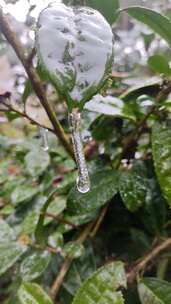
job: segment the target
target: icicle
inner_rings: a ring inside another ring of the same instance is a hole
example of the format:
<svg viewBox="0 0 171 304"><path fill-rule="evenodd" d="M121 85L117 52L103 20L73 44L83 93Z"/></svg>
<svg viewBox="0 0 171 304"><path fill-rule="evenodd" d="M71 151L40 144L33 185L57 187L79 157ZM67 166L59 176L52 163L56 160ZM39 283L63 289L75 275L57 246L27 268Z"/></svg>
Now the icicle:
<svg viewBox="0 0 171 304"><path fill-rule="evenodd" d="M72 139L74 150L75 157L77 164L78 168L77 187L78 191L81 193L87 193L90 189L90 183L88 171L86 164L83 148L82 140L80 131L81 117L80 113L78 111L74 111L70 114L69 115L69 122L72 135Z"/></svg>
<svg viewBox="0 0 171 304"><path fill-rule="evenodd" d="M48 141L48 135L47 137L48 133L48 130L42 127L39 128L39 129L42 140L42 147L44 151L48 151L49 150Z"/></svg>

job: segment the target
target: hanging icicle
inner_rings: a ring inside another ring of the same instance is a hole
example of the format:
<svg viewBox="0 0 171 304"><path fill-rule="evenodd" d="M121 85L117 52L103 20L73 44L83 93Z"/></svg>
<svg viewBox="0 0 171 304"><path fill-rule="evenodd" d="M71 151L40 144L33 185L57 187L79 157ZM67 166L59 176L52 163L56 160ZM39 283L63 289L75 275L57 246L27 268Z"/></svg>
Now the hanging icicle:
<svg viewBox="0 0 171 304"><path fill-rule="evenodd" d="M39 128L39 129L42 140L42 148L44 151L48 151L49 150L48 139L48 130L42 127Z"/></svg>
<svg viewBox="0 0 171 304"><path fill-rule="evenodd" d="M88 171L84 154L82 141L80 129L81 119L81 114L77 111L73 111L73 112L69 114L69 122L70 128L72 135L72 139L75 157L77 163L78 171L77 184L77 188L80 193L88 193L86 192L90 191L90 183Z"/></svg>

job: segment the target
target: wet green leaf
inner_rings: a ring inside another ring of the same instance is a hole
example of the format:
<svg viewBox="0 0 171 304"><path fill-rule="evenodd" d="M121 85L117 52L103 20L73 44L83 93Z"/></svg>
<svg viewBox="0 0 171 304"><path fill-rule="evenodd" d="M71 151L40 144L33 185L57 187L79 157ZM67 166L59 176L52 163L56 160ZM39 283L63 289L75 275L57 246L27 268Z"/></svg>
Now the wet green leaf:
<svg viewBox="0 0 171 304"><path fill-rule="evenodd" d="M148 59L148 64L152 70L160 74L164 74L166 76L170 76L171 74L171 69L169 65L169 61L166 56L165 56L161 54L157 54L152 56Z"/></svg>
<svg viewBox="0 0 171 304"><path fill-rule="evenodd" d="M25 164L27 171L30 175L34 177L37 176L41 175L46 170L50 163L50 159L49 154L41 149L35 149L37 150L30 151L25 157Z"/></svg>
<svg viewBox="0 0 171 304"><path fill-rule="evenodd" d="M103 1L95 0L87 0L86 2L87 6L89 6L101 12L103 16L107 19L110 24L113 24L115 21L118 15L117 11L119 8L119 0L107 0Z"/></svg>
<svg viewBox="0 0 171 304"><path fill-rule="evenodd" d="M103 170L91 176L91 191L85 194L80 194L75 187L72 188L68 196L67 203L67 207L70 213L73 214L82 214L93 211L101 207L106 203L110 201L115 194L117 193L118 189L118 172L113 170Z"/></svg>
<svg viewBox="0 0 171 304"><path fill-rule="evenodd" d="M27 249L26 246L23 246L18 243L19 242L10 241L7 243L0 243L0 275L4 274L4 273L16 263L26 250Z"/></svg>
<svg viewBox="0 0 171 304"><path fill-rule="evenodd" d="M22 284L18 291L18 297L20 301L21 304L53 304L52 301L47 294L39 285L35 283L30 283L26 282Z"/></svg>
<svg viewBox="0 0 171 304"><path fill-rule="evenodd" d="M149 27L156 33L159 35L171 46L171 34L170 36L171 28L171 21L165 16L156 11L143 7L133 6L135 7L130 7L125 9L128 13L131 16L139 21L143 22L145 24Z"/></svg>
<svg viewBox="0 0 171 304"><path fill-rule="evenodd" d="M150 303L157 304L170 304L171 302L171 283L161 280L154 278L145 278L141 280L138 287L138 290L141 301L142 304L152 304Z"/></svg>
<svg viewBox="0 0 171 304"><path fill-rule="evenodd" d="M20 266L20 274L23 280L26 281L30 281L34 280L40 276L46 269L51 259L51 254L47 251L34 251L23 260Z"/></svg>
<svg viewBox="0 0 171 304"><path fill-rule="evenodd" d="M168 203L171 204L171 131L170 127L165 124L156 123L153 128L152 135L152 147L153 157L155 169L158 179L160 186Z"/></svg>
<svg viewBox="0 0 171 304"><path fill-rule="evenodd" d="M8 243L14 240L15 239L15 235L13 229L9 226L5 220L1 219L0 220L0 245L1 243L5 244L3 243Z"/></svg>
<svg viewBox="0 0 171 304"><path fill-rule="evenodd" d="M80 257L82 254L83 256L84 250L84 246L81 244L79 244L75 242L70 242L68 243L64 246L62 254L64 255L62 256L68 256L72 258L72 259L76 259Z"/></svg>
<svg viewBox="0 0 171 304"><path fill-rule="evenodd" d="M66 197L64 196L57 196L57 197L53 199L49 206L47 210L47 213L51 214L55 216L57 216L61 214L66 208ZM53 220L52 218L48 217L46 217L45 222L45 224L47 224Z"/></svg>
<svg viewBox="0 0 171 304"><path fill-rule="evenodd" d="M26 185L21 185L16 188L15 189L12 193L11 196L11 200L12 204L16 205L27 202L28 201L32 199L39 191L39 189L37 188L35 188L25 184Z"/></svg>
<svg viewBox="0 0 171 304"><path fill-rule="evenodd" d="M122 172L119 182L119 190L123 201L125 205L128 210L133 212L135 211L144 204L146 198L147 192L147 188L148 184L146 179L139 174L133 170L128 171Z"/></svg>
<svg viewBox="0 0 171 304"><path fill-rule="evenodd" d="M107 265L99 269L88 278L81 286L78 290L73 300L72 304L84 304L101 303L110 304L108 303L117 304L123 304L124 302L121 293L116 291L120 287L126 287L126 277L122 262L115 262Z"/></svg>

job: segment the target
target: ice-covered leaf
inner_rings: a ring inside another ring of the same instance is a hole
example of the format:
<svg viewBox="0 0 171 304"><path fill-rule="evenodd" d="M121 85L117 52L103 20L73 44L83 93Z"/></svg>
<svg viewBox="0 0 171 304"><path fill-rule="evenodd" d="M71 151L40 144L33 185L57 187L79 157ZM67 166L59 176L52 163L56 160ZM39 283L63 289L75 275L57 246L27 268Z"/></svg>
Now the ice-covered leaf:
<svg viewBox="0 0 171 304"><path fill-rule="evenodd" d="M170 304L171 302L171 283L167 282L168 281L161 280L154 278L145 278L141 280L138 287L138 290L140 298L142 304L152 304L150 303L157 304Z"/></svg>
<svg viewBox="0 0 171 304"><path fill-rule="evenodd" d="M15 263L22 255L26 250L27 249L26 246L20 245L18 242L10 241L7 243L0 243L0 275L4 274L8 269L12 267Z"/></svg>
<svg viewBox="0 0 171 304"><path fill-rule="evenodd" d="M51 254L47 251L34 251L23 260L20 266L20 274L23 280L26 281L31 281L36 279L37 278L44 272L48 265L51 259Z"/></svg>
<svg viewBox="0 0 171 304"><path fill-rule="evenodd" d="M156 33L159 35L171 46L171 34L170 36L171 28L171 22L169 18L163 15L156 11L143 7L133 6L135 7L130 7L125 9L128 13L131 16L139 21L143 22L145 24L149 27Z"/></svg>
<svg viewBox="0 0 171 304"><path fill-rule="evenodd" d="M98 304L102 303L109 304L123 304L124 302L123 298L121 293L116 291L120 287L126 287L126 276L122 262L113 262L99 269L88 278L81 286L78 290L73 300L72 304Z"/></svg>
<svg viewBox="0 0 171 304"><path fill-rule="evenodd" d="M54 198L50 204L47 210L47 213L52 214L55 216L57 216L61 214L66 208L66 197L64 196L56 196L58 197ZM45 224L47 224L52 221L52 218L48 217L45 220Z"/></svg>
<svg viewBox="0 0 171 304"><path fill-rule="evenodd" d="M171 204L171 128L164 123L163 124L159 123L156 123L153 128L152 135L152 147L153 157L155 169L161 189L162 189L163 193L169 204Z"/></svg>
<svg viewBox="0 0 171 304"><path fill-rule="evenodd" d="M25 157L25 163L27 171L31 176L35 177L40 175L46 170L50 163L50 159L49 154L41 149L37 149L29 152Z"/></svg>
<svg viewBox="0 0 171 304"><path fill-rule="evenodd" d="M66 97L69 107L79 106L82 107L85 102L89 100L92 96L96 94L98 90L104 82L111 67L113 59L113 34L109 24L99 12L91 8L83 7L68 7L63 4L55 2L41 12L39 18L37 28L37 33L36 37L38 53L40 61L49 74L50 78L59 91Z"/></svg>
<svg viewBox="0 0 171 304"><path fill-rule="evenodd" d="M94 112L111 116L121 117L125 118L132 119L134 120L135 118L133 114L131 115L130 111L127 111L127 105L120 99L112 96L108 96L104 97L102 95L98 94L99 95L95 95L92 100L86 103L84 107L87 110Z"/></svg>
<svg viewBox="0 0 171 304"><path fill-rule="evenodd" d="M131 211L135 211L140 207L142 206L145 201L147 193L147 189L148 183L147 185L147 180L139 174L133 170L129 170L131 171L126 171L121 174L119 182L119 190L123 201L127 209Z"/></svg>
<svg viewBox="0 0 171 304"><path fill-rule="evenodd" d="M52 300L51 300L47 294L38 284L34 283L24 282L20 287L18 291L18 297L21 304L53 304Z"/></svg>
<svg viewBox="0 0 171 304"><path fill-rule="evenodd" d="M91 191L85 194L80 194L75 187L72 188L68 196L67 202L67 206L70 213L73 214L83 214L89 212L95 211L97 209L101 207L106 203L110 201L115 194L117 193L118 189L118 178L119 176L117 171L111 170L104 170L94 174L90 177L91 181Z"/></svg>

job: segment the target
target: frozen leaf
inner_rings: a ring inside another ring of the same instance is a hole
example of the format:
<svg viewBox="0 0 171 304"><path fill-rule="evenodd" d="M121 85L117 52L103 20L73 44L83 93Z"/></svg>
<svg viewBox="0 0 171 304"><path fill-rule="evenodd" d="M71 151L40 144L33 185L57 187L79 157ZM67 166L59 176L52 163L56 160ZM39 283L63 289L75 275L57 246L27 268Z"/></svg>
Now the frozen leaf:
<svg viewBox="0 0 171 304"><path fill-rule="evenodd" d="M11 200L12 204L17 205L28 201L32 199L39 191L39 189L38 188L34 188L29 185L24 184L26 185L21 185L16 188L15 189L12 193L11 196Z"/></svg>
<svg viewBox="0 0 171 304"><path fill-rule="evenodd" d="M48 73L51 79L59 91L64 94L68 102L68 106L71 108L77 106L82 107L84 103L90 99L95 94L105 81L112 64L113 58L113 34L109 24L99 12L91 8L83 7L68 7L62 4L56 2L51 4L51 5L40 13L37 28L37 42L38 54L41 62Z"/></svg>

